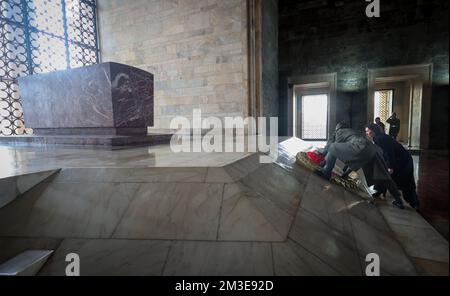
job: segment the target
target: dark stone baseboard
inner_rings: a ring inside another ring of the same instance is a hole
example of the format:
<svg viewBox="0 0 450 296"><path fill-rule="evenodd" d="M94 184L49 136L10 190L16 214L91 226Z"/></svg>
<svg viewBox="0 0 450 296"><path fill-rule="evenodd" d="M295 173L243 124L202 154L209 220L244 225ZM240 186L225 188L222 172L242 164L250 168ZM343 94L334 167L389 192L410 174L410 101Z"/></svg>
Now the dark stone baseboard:
<svg viewBox="0 0 450 296"><path fill-rule="evenodd" d="M109 128L103 127L97 128L33 128L34 135L39 136L68 135L66 136L91 135L101 136L106 135L115 135L134 136L136 135L143 136L147 135L148 131L147 127L135 128L117 128L113 127Z"/></svg>
<svg viewBox="0 0 450 296"><path fill-rule="evenodd" d="M18 136L12 136L0 137L0 145L18 147L35 147L50 146L61 147L84 148L96 148L112 150L123 149L145 146L150 146L170 143L172 136L171 134L153 134L149 135L77 135L40 135Z"/></svg>

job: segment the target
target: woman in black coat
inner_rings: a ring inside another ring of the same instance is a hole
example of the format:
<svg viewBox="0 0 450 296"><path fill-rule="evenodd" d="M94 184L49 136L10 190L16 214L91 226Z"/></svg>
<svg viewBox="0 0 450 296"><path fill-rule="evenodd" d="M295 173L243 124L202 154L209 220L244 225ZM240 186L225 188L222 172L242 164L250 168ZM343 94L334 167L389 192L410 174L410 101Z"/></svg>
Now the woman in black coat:
<svg viewBox="0 0 450 296"><path fill-rule="evenodd" d="M383 152L383 157L388 166L388 170L396 184L402 192L404 198L412 207L416 209L419 207L419 203L416 191L416 185L414 175L414 168L412 156L403 146L391 137L383 133L378 125L374 124L369 124L366 128L366 134L369 139L372 139L375 144L382 148Z"/></svg>

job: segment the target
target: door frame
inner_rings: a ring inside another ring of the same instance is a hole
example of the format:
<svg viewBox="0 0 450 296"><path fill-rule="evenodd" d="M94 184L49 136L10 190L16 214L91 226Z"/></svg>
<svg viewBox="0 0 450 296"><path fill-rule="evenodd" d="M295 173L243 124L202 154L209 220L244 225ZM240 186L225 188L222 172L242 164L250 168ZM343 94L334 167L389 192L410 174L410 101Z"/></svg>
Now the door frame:
<svg viewBox="0 0 450 296"><path fill-rule="evenodd" d="M318 88L303 89L300 87L294 87L295 103L295 110L296 108L295 116L294 135L299 138L305 141L324 141L328 140L329 130L330 129L329 124L329 117L330 93L328 88L322 88L318 87ZM327 130L326 131L327 139L303 139L303 122L302 118L303 114L303 103L302 98L305 96L313 96L316 95L327 95L327 108L328 106L327 115L327 119L326 126Z"/></svg>
<svg viewBox="0 0 450 296"><path fill-rule="evenodd" d="M294 133L295 129L297 112L296 103L296 94L295 90L299 88L310 89L328 89L329 96L328 113L328 138L332 137L332 132L337 124L336 119L336 104L337 82L337 73L329 73L325 74L310 75L298 76L294 76L288 78L288 118L288 136L293 137L297 136Z"/></svg>
<svg viewBox="0 0 450 296"><path fill-rule="evenodd" d="M431 99L433 64L429 64L424 64L400 66L372 69L368 69L368 89L367 118L368 122L372 122L374 113L374 96L376 84L381 81L396 81L407 80L412 81L410 104L410 121L409 126L411 141L412 145L422 149L429 149L431 109ZM419 114L415 114L418 108L420 110Z"/></svg>

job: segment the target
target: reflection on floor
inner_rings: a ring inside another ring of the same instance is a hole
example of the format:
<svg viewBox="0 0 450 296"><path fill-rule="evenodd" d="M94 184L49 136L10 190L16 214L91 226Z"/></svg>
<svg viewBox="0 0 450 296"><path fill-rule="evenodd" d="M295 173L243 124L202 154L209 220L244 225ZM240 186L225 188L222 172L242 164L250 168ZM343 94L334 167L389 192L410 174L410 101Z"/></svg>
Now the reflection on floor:
<svg viewBox="0 0 450 296"><path fill-rule="evenodd" d="M449 159L448 155L441 155L434 153L423 153L419 156L415 157L417 160L417 189L421 204L421 213L448 241L449 235L449 220L448 216L449 204Z"/></svg>
<svg viewBox="0 0 450 296"><path fill-rule="evenodd" d="M159 146L144 147L117 151L68 148L18 148L0 147L0 177L6 177L18 174L31 173L40 170L48 170L58 168L135 168L158 167L201 167L222 166L239 159L250 154L245 152L239 153L173 153L168 145L163 145Z"/></svg>
<svg viewBox="0 0 450 296"><path fill-rule="evenodd" d="M26 249L52 249L56 252L42 268L40 275L64 275L66 266L65 257L69 252L80 254L82 275L364 275L366 263L365 258L368 253L378 253L381 259L381 273L385 275L448 274L448 243L423 219L413 210L400 211L383 202L373 205L369 201L322 180L294 163L296 154L311 145L294 138L279 144L279 157L276 163L260 164L259 154L239 153L225 153L173 154L167 146L119 151L104 151L57 149L2 149L3 175L33 170L63 168L59 174L44 181L0 210L0 264Z"/></svg>

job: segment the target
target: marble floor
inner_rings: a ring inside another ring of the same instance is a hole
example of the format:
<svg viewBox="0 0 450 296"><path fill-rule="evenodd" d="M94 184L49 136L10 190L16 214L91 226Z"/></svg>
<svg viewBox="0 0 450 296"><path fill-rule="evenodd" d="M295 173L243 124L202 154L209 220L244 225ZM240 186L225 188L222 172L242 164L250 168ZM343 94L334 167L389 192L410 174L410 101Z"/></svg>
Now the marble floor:
<svg viewBox="0 0 450 296"><path fill-rule="evenodd" d="M222 166L246 156L250 154L245 152L239 153L173 153L168 145L161 145L157 146L133 148L124 150L115 150L64 148L47 147L33 148L15 148L0 146L0 177L4 177L44 170L48 170L60 168L139 168L162 167L205 167Z"/></svg>
<svg viewBox="0 0 450 296"><path fill-rule="evenodd" d="M186 152L174 153L168 144L119 150L100 149L85 149L69 147L59 148L55 146L25 147L13 147L0 145L0 177L6 177L38 171L65 168L137 168L160 167L221 167L249 155L247 142L243 139L244 145L244 152L217 153L195 152L184 153ZM314 146L324 146L325 142L302 142L298 144L300 149L307 149ZM280 138L279 141L287 140L287 138ZM224 141L223 146L230 142Z"/></svg>
<svg viewBox="0 0 450 296"><path fill-rule="evenodd" d="M448 154L436 153L424 153L416 157L417 171L417 191L421 204L421 208L420 212L427 220L431 224L448 240L449 236L449 218L448 214L449 208L449 158Z"/></svg>
<svg viewBox="0 0 450 296"><path fill-rule="evenodd" d="M51 249L56 251L38 275L64 275L66 265L65 256L69 253L77 253L81 257L81 275L318 275L364 275L367 253L377 253L381 257L381 275L448 275L448 243L429 223L413 210L400 211L392 208L387 201L372 202L321 179L294 163L297 152L310 148L312 144L294 138L279 143L279 159L273 164L260 164L259 154L245 153L187 153L175 154L166 146L114 151L42 148L0 148L1 178L43 170L62 169L57 173L47 178L0 210L0 264L23 251L31 249Z"/></svg>

